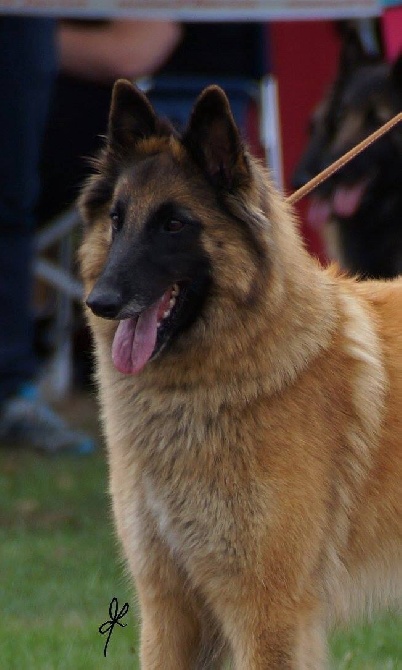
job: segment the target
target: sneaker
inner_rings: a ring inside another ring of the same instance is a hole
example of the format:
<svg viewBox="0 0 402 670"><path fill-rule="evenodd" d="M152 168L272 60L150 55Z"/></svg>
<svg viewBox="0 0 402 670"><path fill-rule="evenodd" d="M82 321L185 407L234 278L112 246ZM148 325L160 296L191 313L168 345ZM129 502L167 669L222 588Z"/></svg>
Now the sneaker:
<svg viewBox="0 0 402 670"><path fill-rule="evenodd" d="M56 454L60 451L84 455L92 453L95 449L95 443L93 439L84 433L70 428L62 418L46 405L40 397L36 387L30 384L23 387L18 395L6 400L0 408L0 442L9 445L15 445L37 449L49 454Z"/></svg>

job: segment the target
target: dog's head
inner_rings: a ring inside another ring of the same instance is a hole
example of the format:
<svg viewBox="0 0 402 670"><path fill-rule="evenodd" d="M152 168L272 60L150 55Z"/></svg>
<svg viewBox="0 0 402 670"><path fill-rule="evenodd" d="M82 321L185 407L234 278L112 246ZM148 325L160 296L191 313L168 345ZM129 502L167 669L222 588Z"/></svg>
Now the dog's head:
<svg viewBox="0 0 402 670"><path fill-rule="evenodd" d="M261 216L260 198L252 165L232 116L226 96L219 87L208 87L195 103L187 131L179 138L168 124L159 120L145 96L128 82L119 80L114 87L106 145L96 164L97 171L86 184L80 202L86 230L81 256L82 273L88 294L86 303L97 320L97 328L109 329L115 366L122 372L134 374L162 352L171 350L190 332L202 336L207 321L210 335L223 313L227 329L241 327L230 320L239 304L247 311L258 293L259 282L264 281L268 268L266 253L267 239L266 220Z"/></svg>
<svg viewBox="0 0 402 670"><path fill-rule="evenodd" d="M402 54L391 67L377 59L365 55L356 40L350 38L345 44L341 55L339 74L330 92L318 106L313 114L310 125L310 137L308 145L294 173L293 182L295 187L300 187L382 125L402 109ZM318 226L333 217L340 219L353 217L365 203L375 180L386 179L389 186L396 181L396 173L400 171L402 151L402 129L396 128L354 159L334 176L317 189L310 201L308 216L310 224Z"/></svg>

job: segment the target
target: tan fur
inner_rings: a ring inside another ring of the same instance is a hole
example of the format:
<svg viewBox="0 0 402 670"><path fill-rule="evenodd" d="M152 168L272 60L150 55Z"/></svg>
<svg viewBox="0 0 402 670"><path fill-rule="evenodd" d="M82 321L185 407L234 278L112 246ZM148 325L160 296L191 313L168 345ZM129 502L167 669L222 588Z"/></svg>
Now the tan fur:
<svg viewBox="0 0 402 670"><path fill-rule="evenodd" d="M150 207L170 197L190 205L204 223L202 243L213 263L215 292L201 320L171 349L153 360L135 377L121 375L112 365L111 346L116 324L88 314L96 345L97 373L110 466L110 489L118 533L137 586L142 616L141 659L143 670L217 669L228 654L237 670L285 669L316 670L326 667L326 631L333 624L371 609L396 604L402 590L402 281L359 283L318 267L304 249L290 211L260 166L249 157L252 180L248 188L227 197L225 210L218 205L210 185L186 169L188 159L178 140L152 140L142 145L142 155L157 155L148 180L139 188L135 171L125 174L115 186L137 192L132 219L139 227ZM105 264L109 236L106 209L85 216L92 221L81 250L82 272L88 292ZM256 260L233 216L241 218L265 252L267 266Z"/></svg>

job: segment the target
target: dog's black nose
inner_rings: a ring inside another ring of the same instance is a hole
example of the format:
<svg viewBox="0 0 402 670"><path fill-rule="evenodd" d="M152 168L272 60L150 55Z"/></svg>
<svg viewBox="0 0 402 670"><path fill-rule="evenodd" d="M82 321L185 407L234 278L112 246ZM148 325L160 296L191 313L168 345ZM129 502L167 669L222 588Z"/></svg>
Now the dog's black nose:
<svg viewBox="0 0 402 670"><path fill-rule="evenodd" d="M120 292L115 289L110 288L106 289L99 288L95 286L91 293L89 295L86 301L87 306L92 310L95 315L105 318L115 318L118 314L122 307L122 297Z"/></svg>

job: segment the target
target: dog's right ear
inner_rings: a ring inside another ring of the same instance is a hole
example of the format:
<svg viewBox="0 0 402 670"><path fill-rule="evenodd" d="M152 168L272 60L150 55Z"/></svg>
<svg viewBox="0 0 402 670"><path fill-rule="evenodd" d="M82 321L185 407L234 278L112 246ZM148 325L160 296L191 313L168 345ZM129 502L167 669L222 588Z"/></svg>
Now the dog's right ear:
<svg viewBox="0 0 402 670"><path fill-rule="evenodd" d="M113 88L109 119L107 139L107 147L117 154L123 154L130 153L140 139L148 137L156 133L157 117L151 105L145 96L141 91L128 81L121 79L116 82Z"/></svg>
<svg viewBox="0 0 402 670"><path fill-rule="evenodd" d="M342 25L339 29L342 40L342 46L339 60L340 64L339 69L339 73L340 77L346 77L357 68L362 65L374 63L380 60L380 56L375 54L368 53L364 48L359 34L354 26L350 26L346 21L346 25Z"/></svg>
<svg viewBox="0 0 402 670"><path fill-rule="evenodd" d="M392 65L391 72L391 77L394 84L397 90L399 90L402 94L402 51Z"/></svg>
<svg viewBox="0 0 402 670"><path fill-rule="evenodd" d="M131 158L139 140L153 135L156 131L158 120L156 114L144 94L126 80L118 80L113 87L108 129L105 146L96 158L91 161L95 172L86 182L79 199L79 207L85 222L91 224L98 212L109 202L112 197L120 162Z"/></svg>
<svg viewBox="0 0 402 670"><path fill-rule="evenodd" d="M347 25L346 27L341 30L342 40L342 45L340 57L340 72L341 76L347 76L352 72L360 65L369 60L368 56L364 50L361 42L360 37L355 28Z"/></svg>

